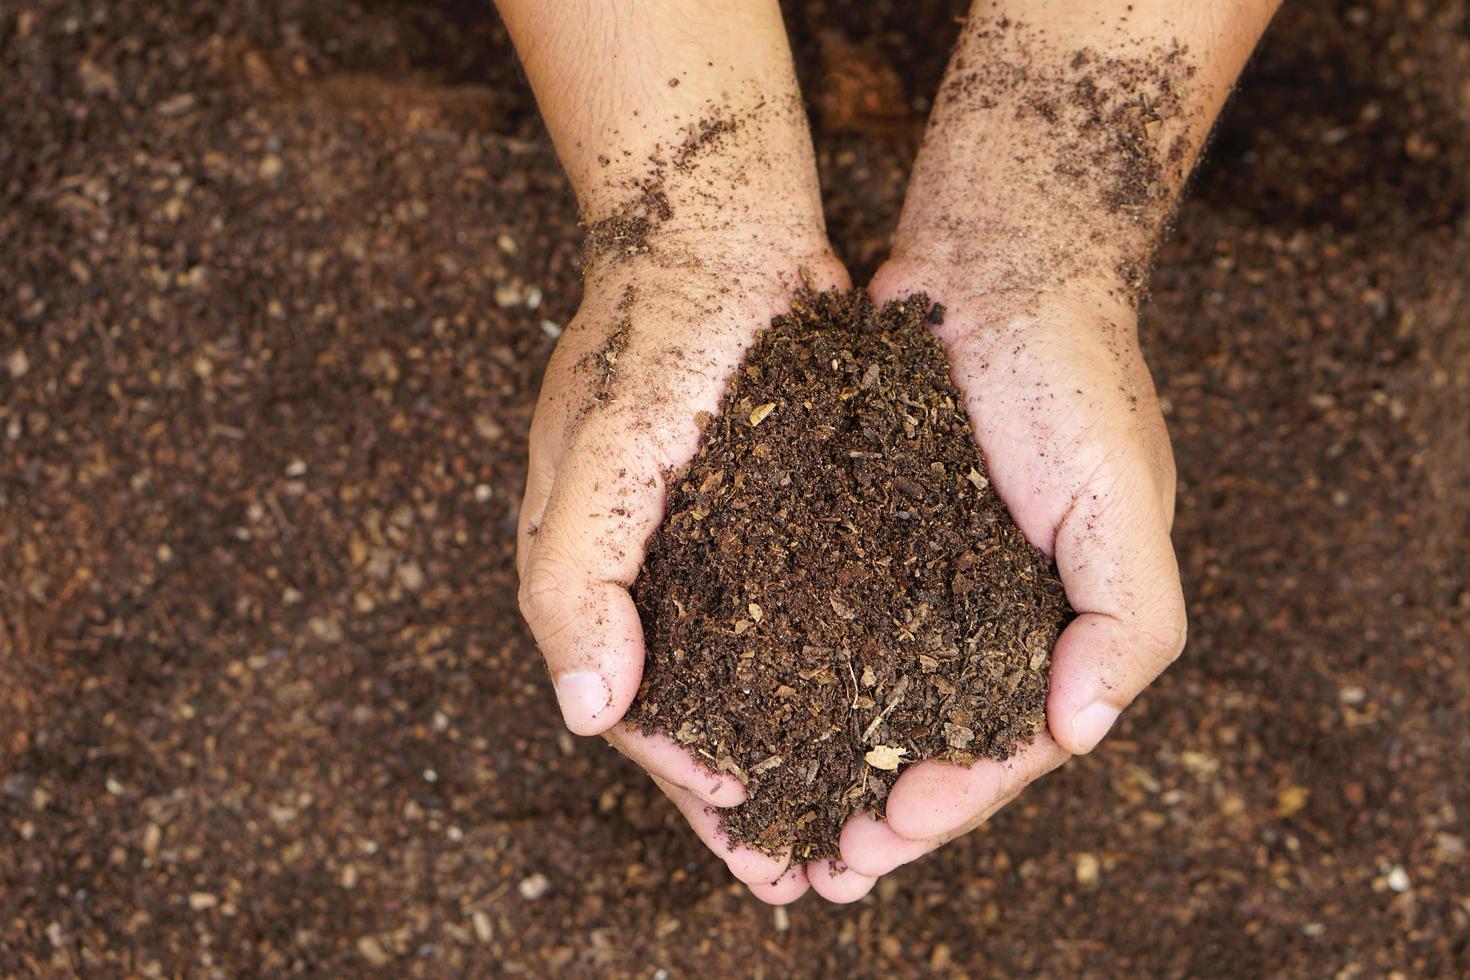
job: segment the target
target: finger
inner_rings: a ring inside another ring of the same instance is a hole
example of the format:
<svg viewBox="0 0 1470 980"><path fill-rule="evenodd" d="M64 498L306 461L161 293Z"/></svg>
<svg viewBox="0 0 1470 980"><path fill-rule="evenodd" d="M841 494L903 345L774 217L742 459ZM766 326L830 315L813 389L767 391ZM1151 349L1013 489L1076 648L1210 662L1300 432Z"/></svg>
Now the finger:
<svg viewBox="0 0 1470 980"><path fill-rule="evenodd" d="M689 791L708 803L721 808L736 806L746 801L745 786L733 775L715 772L701 763L684 747L661 735L645 735L628 723L619 723L604 733L604 737L619 751L651 774Z"/></svg>
<svg viewBox="0 0 1470 980"><path fill-rule="evenodd" d="M809 877L804 868L797 866L792 868L776 882L768 884L753 884L747 885L753 896L770 905L784 905L792 903L804 895L810 886Z"/></svg>
<svg viewBox="0 0 1470 980"><path fill-rule="evenodd" d="M857 901L869 893L876 883L877 878L863 874L839 862L825 860L806 865L806 876L812 890L828 901L837 904L847 904Z"/></svg>
<svg viewBox="0 0 1470 980"><path fill-rule="evenodd" d="M960 825L930 839L913 840L900 836L887 822L866 815L849 820L839 841L842 858L852 869L876 879L933 851L955 839L973 831L1019 796L1027 784L1017 780L987 807Z"/></svg>
<svg viewBox="0 0 1470 980"><path fill-rule="evenodd" d="M844 863L854 872L871 877L874 881L898 867L916 859L936 846L930 841L915 841L904 838L895 833L886 821L872 815L860 814L849 820L840 837L840 852Z"/></svg>
<svg viewBox="0 0 1470 980"><path fill-rule="evenodd" d="M597 332L583 329L581 323L574 321L558 343L546 368L528 434L528 460L527 479L518 517L517 548L517 573L523 578L531 548L548 504L567 439L567 421L578 405L585 404L585 392L572 376L576 365L601 338Z"/></svg>
<svg viewBox="0 0 1470 980"><path fill-rule="evenodd" d="M1001 802L1013 797L1031 782L1061 765L1070 755L1044 732L1034 742L1005 761L982 759L967 768L933 761L921 762L904 772L889 793L885 809L888 825L895 834L912 841L922 841L940 837L964 827ZM850 865L864 869L872 866L866 861L847 861Z"/></svg>
<svg viewBox="0 0 1470 980"><path fill-rule="evenodd" d="M1141 356L1133 358L1131 385L1138 400L1141 435L1145 445L1145 459L1149 472L1153 474L1156 493L1164 518L1166 530L1172 530L1175 514L1177 487L1177 470L1167 425L1163 416L1159 398L1147 365Z"/></svg>
<svg viewBox="0 0 1470 980"><path fill-rule="evenodd" d="M699 838L718 857L725 861L731 872L736 878L749 885L767 885L778 881L787 871L790 864L789 855L771 856L741 845L732 845L719 825L719 812L691 792L655 776L654 781L676 806Z"/></svg>
<svg viewBox="0 0 1470 980"><path fill-rule="evenodd" d="M845 861L849 854L863 862L862 872L872 876L875 880L938 849L946 844L975 830L1011 802L1020 791L1014 795L1001 799L963 825L935 838L916 841L900 837L886 823L875 820L852 824L843 832L841 847Z"/></svg>
<svg viewBox="0 0 1470 980"><path fill-rule="evenodd" d="M1186 619L1180 576L1166 522L1159 509L1148 502L1148 476L1134 466L1084 492L1058 527L1056 560L1070 603L1079 614L1061 635L1053 651L1047 714L1052 737L1068 751L1079 755L1091 751L1109 731L1123 709L1177 657L1185 643Z"/></svg>
<svg viewBox="0 0 1470 980"><path fill-rule="evenodd" d="M558 700L568 728L582 735L601 734L622 717L638 691L644 659L642 626L628 588L637 576L646 541L662 516L664 494L656 457L641 438L616 423L582 428L563 461L521 578L520 607L552 674Z"/></svg>
<svg viewBox="0 0 1470 980"><path fill-rule="evenodd" d="M555 469L551 452L546 448L545 441L533 435L530 445L526 488L523 494L517 524L517 573L523 579L535 539L554 485Z"/></svg>

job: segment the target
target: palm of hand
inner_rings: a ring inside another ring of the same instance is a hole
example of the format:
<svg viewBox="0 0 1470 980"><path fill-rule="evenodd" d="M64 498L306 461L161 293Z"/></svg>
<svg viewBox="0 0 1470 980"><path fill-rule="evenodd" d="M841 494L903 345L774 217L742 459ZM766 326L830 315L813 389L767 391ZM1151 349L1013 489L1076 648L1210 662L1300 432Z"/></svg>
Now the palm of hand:
<svg viewBox="0 0 1470 980"><path fill-rule="evenodd" d="M518 553L522 608L552 672L567 724L578 734L600 734L648 771L706 844L763 899L788 902L805 890L806 875L786 860L727 845L719 832L716 808L743 803L745 790L735 779L712 772L665 736L644 736L620 721L638 690L643 664L643 632L628 589L637 576L647 541L664 516L666 474L690 462L698 447L700 412L716 413L728 382L748 348L773 315L785 310L802 277L816 289L847 288L846 274L830 257L818 255L780 262L767 255L728 254L696 271L645 266L589 280L583 303L548 364L532 428L528 483L520 515Z"/></svg>
<svg viewBox="0 0 1470 980"><path fill-rule="evenodd" d="M874 878L976 827L1028 785L1075 754L1090 751L1126 704L1180 652L1184 635L1183 600L1169 534L1174 502L1174 464L1152 383L1135 339L1133 312L1108 303L1079 304L1045 301L1026 314L998 316L995 305L980 297L950 304L936 333L949 352L954 378L964 397L997 491L1030 541L1055 558L1078 617L1063 634L1053 654L1047 731L1007 762L983 761L968 769L923 762L904 773L889 795L885 823L859 817L850 822L843 835L842 856L852 871ZM876 278L872 292L880 300L924 290L935 296L966 295L949 287L945 273L890 265Z"/></svg>

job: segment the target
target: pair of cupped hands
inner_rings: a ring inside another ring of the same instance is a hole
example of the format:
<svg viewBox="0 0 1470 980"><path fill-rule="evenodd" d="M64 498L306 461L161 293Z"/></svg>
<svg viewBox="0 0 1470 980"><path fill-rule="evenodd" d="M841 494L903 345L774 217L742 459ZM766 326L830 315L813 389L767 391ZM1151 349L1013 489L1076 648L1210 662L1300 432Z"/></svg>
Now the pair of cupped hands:
<svg viewBox="0 0 1470 980"><path fill-rule="evenodd" d="M549 667L566 724L577 735L600 735L647 771L703 841L758 898L775 905L791 902L811 888L834 903L858 900L883 876L977 827L1039 777L1099 744L1124 709L1181 651L1185 635L1184 604L1171 540L1176 476L1165 425L1136 337L1136 313L1102 277L1030 292L983 286L990 278L966 259L963 244L900 229L892 255L866 287L876 303L923 293L946 308L941 323L932 328L945 349L995 488L1028 540L1054 558L1076 615L1053 649L1046 730L1007 761L982 760L967 768L926 761L907 767L888 795L883 816L854 815L841 834L840 860L804 864L728 844L719 830L719 809L741 805L747 790L731 775L713 772L667 737L643 735L621 720L641 685L645 638L630 594L648 543L664 514L668 478L693 459L699 445L698 413L715 412L747 349L800 288L849 289L850 278L823 235L788 233L791 222L735 223L652 241L649 252L591 263L582 302L548 364L531 431L528 482L519 517L520 605Z"/></svg>

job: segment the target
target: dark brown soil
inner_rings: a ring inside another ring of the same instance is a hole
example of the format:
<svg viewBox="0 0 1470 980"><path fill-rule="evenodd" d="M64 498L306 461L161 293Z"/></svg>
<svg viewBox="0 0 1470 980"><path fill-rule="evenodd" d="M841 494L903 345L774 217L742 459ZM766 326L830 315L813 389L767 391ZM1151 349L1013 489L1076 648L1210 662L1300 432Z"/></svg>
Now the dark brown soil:
<svg viewBox="0 0 1470 980"><path fill-rule="evenodd" d="M721 815L729 839L774 854L790 848L797 861L836 857L841 825L856 811L878 812L901 768L927 758L965 766L982 757L1005 759L1044 724L1050 651L1070 611L1054 565L1025 539L994 492L943 351L927 328L944 313L921 295L875 309L864 293L802 295L754 346L723 400L720 416L707 421L699 454L676 486L634 592L647 638L646 679L629 717L647 732L665 733L748 785L749 801Z"/></svg>
<svg viewBox="0 0 1470 980"><path fill-rule="evenodd" d="M0 974L8 976L947 976L1438 977L1470 975L1470 791L1464 749L1470 738L1470 247L1470 25L1465 0L1291 0L1227 115L1159 263L1141 328L1175 443L1182 484L1175 534L1191 610L1190 647L1098 749L1033 786L982 830L891 876L851 908L805 899L782 915L750 899L638 770L599 742L565 735L538 655L516 612L513 547L530 411L553 336L577 307L579 227L574 203L503 36L483 0L218 0L212 4L15 0L0 6L0 795ZM913 151L962 7L948 0L806 0L785 5L815 121L832 239L860 283L886 252Z"/></svg>

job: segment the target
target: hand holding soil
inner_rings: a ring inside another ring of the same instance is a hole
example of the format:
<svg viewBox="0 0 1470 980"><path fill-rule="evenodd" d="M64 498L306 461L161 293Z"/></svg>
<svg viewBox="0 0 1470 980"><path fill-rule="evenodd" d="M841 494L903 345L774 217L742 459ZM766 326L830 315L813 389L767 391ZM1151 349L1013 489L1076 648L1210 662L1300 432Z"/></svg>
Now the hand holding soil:
<svg viewBox="0 0 1470 980"><path fill-rule="evenodd" d="M739 878L757 887L776 881L788 862L727 845L706 805L729 806L744 802L745 790L733 775L712 771L665 737L643 735L620 722L638 689L644 658L643 629L627 588L638 578L646 544L663 517L668 474L686 467L698 444L697 413L717 411L727 380L759 332L788 302L803 279L823 288L846 287L845 272L821 255L781 257L720 241L699 264L712 278L680 270L672 275L642 261L620 266L609 278L589 280L581 309L567 329L547 369L532 429L530 475L520 519L518 558L522 608L549 666L568 727L580 734L600 734L644 767Z"/></svg>
<svg viewBox="0 0 1470 980"><path fill-rule="evenodd" d="M931 319L979 446L974 485L1009 509L997 528L1019 528L1003 575L960 589L965 553L923 533L884 540L880 561L946 578L935 627L917 625L934 607L907 578L872 603L872 623L827 629L825 645L805 642L827 627L774 586L763 601L726 573L741 534L696 528L719 499L752 510L750 538L794 555L831 594L836 620L859 621L833 572L850 556L817 532L836 515L718 489L725 478L769 478L750 458L787 460L797 500L820 498L821 471L802 470L830 427L847 455L827 465L834 487L852 478L851 501L882 489L848 518L850 531L897 516L891 494L907 486L922 504L969 449L931 447L921 473L864 428L862 392L869 368L923 371L919 347L886 362L860 327L829 351L816 320L805 340L784 320L788 354L861 370L822 419L823 384L811 370L784 380L811 418L778 443L731 440L731 425L755 426L783 400L774 389L748 402L776 366L741 360L773 316L788 310L797 287L841 287L847 278L827 247L803 114L775 4L719 14L691 1L678 18L614 5L586 21L505 0L501 4L584 210L589 265L583 306L549 366L533 430L529 484L521 516L522 601L572 730L607 737L651 772L707 844L765 901L790 902L811 886L835 902L860 898L880 875L976 826L1038 776L1097 745L1132 700L1182 649L1184 608L1170 537L1174 493L1173 456L1134 331L1151 256L1216 113L1276 3L1234 0L1227 18L1173 22L1167 12L1111 2L976 4L937 97L890 260L870 288L879 303L924 294L944 311ZM1021 705L976 681L974 669L1011 677L1004 645L984 644L958 595L987 596L990 622L1013 610L995 597L1047 610L1018 634L1055 636L1061 610L1043 602L1051 558L1076 616L1052 649L1044 731L1012 757L1037 724ZM819 695L809 702L816 728L774 731L770 718L793 719L788 704L761 718L749 706L797 687L739 660L818 675L841 659L855 689L846 709ZM732 602L734 637L769 614L810 665L725 641L712 600ZM888 393L915 401L901 437L915 443L921 423L947 430L946 381L918 392L876 392L874 412L900 415ZM949 513L901 510L981 535L982 500ZM925 676L921 710L899 707L913 683L903 661L914 656ZM746 784L785 786L780 803L747 801ZM843 817L884 798L886 822L857 813L834 840ZM699 441L723 400L724 440ZM668 505L673 505L642 581L645 549ZM892 473L850 464L853 452L882 460ZM918 635L935 647L922 656L900 650ZM588 64L577 45L621 56ZM632 705L641 733L619 723ZM780 768L800 756L803 780ZM803 813L803 781L817 797Z"/></svg>
<svg viewBox="0 0 1470 980"><path fill-rule="evenodd" d="M507 2L501 5L579 198L587 231L585 297L547 370L531 436L530 476L520 518L521 606L548 663L567 725L578 734L602 734L643 766L736 876L769 901L791 901L806 889L805 873L784 858L729 844L711 807L740 804L746 791L733 774L714 772L667 738L639 735L620 722L638 690L644 662L644 630L627 589L638 577L647 542L663 517L668 475L686 466L698 447L700 412L713 414L747 348L801 288L847 288L848 278L826 241L810 138L779 13L773 5L740 6L717 16L691 5L686 22L661 6L611 5L592 11ZM604 58L621 45L624 57Z"/></svg>
<svg viewBox="0 0 1470 980"><path fill-rule="evenodd" d="M1055 296L1025 315L996 320L994 304L961 301L949 307L935 333L945 346L996 490L1028 540L1054 558L1076 616L1052 651L1046 732L1007 762L982 759L968 768L925 762L906 770L887 797L886 823L855 817L842 837L842 858L853 871L879 876L976 827L1038 777L1054 769L1072 754L1089 752L1101 741L1119 714L1179 653L1184 643L1184 604L1169 530L1174 512L1174 462L1151 380L1137 344L1133 312L1103 297L1085 301ZM921 289L937 296L962 295L963 270L895 262L881 269L871 289L879 301Z"/></svg>

